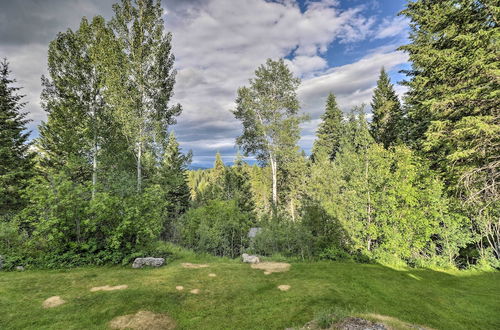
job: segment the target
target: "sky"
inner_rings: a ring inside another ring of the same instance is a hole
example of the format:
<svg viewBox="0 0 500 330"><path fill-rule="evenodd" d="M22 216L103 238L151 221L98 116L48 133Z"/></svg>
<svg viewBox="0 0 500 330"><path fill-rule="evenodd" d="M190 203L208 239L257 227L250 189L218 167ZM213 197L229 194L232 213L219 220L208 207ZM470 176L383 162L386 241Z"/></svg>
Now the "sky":
<svg viewBox="0 0 500 330"><path fill-rule="evenodd" d="M407 42L408 21L397 13L405 7L406 0L282 0L276 1L254 0L161 0L165 11L165 30L173 34L173 49L177 74L172 103L181 103L183 112L172 127L184 151L193 150L193 166L211 167L216 152L220 152L225 163L232 162L237 152L235 140L242 130L241 124L231 113L238 88L247 85L256 68L270 58L284 58L291 70L302 82L298 91L302 112L310 115L311 120L302 125L302 135L299 145L309 154L327 95L334 92L340 107L346 113L355 105L366 104L368 112L373 89L382 66L388 71L398 95L403 96L406 88L397 84L405 78L399 71L408 67L408 56L396 49ZM116 0L0 0L0 58L6 57L10 63L10 68L28 103L24 109L29 112L31 137L38 137L37 125L47 118L40 105L41 76L47 72L47 56L48 44L59 32L77 28L82 17L101 15L109 20L113 14L111 6Z"/></svg>

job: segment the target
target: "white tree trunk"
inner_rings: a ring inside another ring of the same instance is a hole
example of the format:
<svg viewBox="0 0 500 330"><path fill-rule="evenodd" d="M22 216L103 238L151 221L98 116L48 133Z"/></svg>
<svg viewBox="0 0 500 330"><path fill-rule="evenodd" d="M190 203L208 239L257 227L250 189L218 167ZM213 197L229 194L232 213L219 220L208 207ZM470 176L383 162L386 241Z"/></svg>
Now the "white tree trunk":
<svg viewBox="0 0 500 330"><path fill-rule="evenodd" d="M95 196L97 181L97 153L98 149L97 142L96 140L94 142L93 155L93 160L92 179L92 200Z"/></svg>
<svg viewBox="0 0 500 330"><path fill-rule="evenodd" d="M141 162L142 158L142 143L140 140L138 144L137 159L137 191L140 192L142 188L142 166Z"/></svg>
<svg viewBox="0 0 500 330"><path fill-rule="evenodd" d="M273 206L276 207L277 207L278 200L277 187L277 164L274 155L271 155L270 159L272 174L272 196Z"/></svg>

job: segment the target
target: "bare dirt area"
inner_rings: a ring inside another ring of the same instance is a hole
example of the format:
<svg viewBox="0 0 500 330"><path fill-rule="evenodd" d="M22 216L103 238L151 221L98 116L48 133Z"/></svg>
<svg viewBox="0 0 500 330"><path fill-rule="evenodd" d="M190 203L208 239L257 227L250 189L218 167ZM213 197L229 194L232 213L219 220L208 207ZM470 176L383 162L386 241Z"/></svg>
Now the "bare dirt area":
<svg viewBox="0 0 500 330"><path fill-rule="evenodd" d="M54 296L47 298L42 304L44 308L51 308L59 306L65 303L65 301L59 296Z"/></svg>
<svg viewBox="0 0 500 330"><path fill-rule="evenodd" d="M281 291L287 291L292 287L289 285L279 285L277 288Z"/></svg>
<svg viewBox="0 0 500 330"><path fill-rule="evenodd" d="M255 269L264 270L264 274L268 275L273 273L280 272L284 272L289 271L291 265L287 263L277 262L262 262L260 263L253 264L252 263L251 268Z"/></svg>
<svg viewBox="0 0 500 330"><path fill-rule="evenodd" d="M120 316L115 318L109 322L109 327L113 329L123 329L146 330L168 330L175 329L176 325L175 321L167 315L163 314L158 314L148 311L140 311L136 313Z"/></svg>
<svg viewBox="0 0 500 330"><path fill-rule="evenodd" d="M112 286L107 285L103 286L97 287L93 287L89 290L92 292L103 291L110 291L127 289L128 287L128 285L122 285Z"/></svg>
<svg viewBox="0 0 500 330"><path fill-rule="evenodd" d="M183 263L181 264L183 268L192 269L206 268L210 266L207 264L197 264L187 263Z"/></svg>

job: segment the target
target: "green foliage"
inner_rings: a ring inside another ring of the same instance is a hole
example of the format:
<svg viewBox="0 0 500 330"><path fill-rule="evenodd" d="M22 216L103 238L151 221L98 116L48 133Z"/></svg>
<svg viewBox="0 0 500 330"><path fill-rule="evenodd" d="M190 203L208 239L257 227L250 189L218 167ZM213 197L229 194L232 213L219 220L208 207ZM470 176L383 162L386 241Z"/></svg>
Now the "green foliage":
<svg viewBox="0 0 500 330"><path fill-rule="evenodd" d="M185 246L199 252L207 252L219 256L225 256L233 258L240 255L248 243L247 233L251 225L252 218L251 215L242 211L234 200L222 201L213 200L208 202L206 205L190 210L181 217L178 222L178 230L180 234L180 241Z"/></svg>
<svg viewBox="0 0 500 330"><path fill-rule="evenodd" d="M322 121L318 128L316 135L317 137L313 145L312 158L315 159L315 155L321 152L325 153L333 160L340 147L343 125L343 114L337 104L334 93L330 93L327 98L325 112L321 117Z"/></svg>
<svg viewBox="0 0 500 330"><path fill-rule="evenodd" d="M155 1L138 1L124 0L112 6L115 14L111 21L111 25L125 58L119 71L124 72L124 77L115 73L112 88L115 94L114 100L116 107L115 115L122 128L124 135L132 142L130 148L135 152L136 165L137 190L141 192L143 176L143 167L146 167L158 157L157 151L164 141L168 126L175 123L175 119L182 111L180 104L169 106L169 102L173 94L173 87L175 82L174 57L171 51L171 43L172 35L164 32L163 9L159 0Z"/></svg>
<svg viewBox="0 0 500 330"><path fill-rule="evenodd" d="M255 72L255 78L250 79L250 86L239 88L236 102L237 106L233 113L237 119L243 123L243 134L238 137L236 142L242 149L246 155L254 153L261 162L270 164L272 173L272 198L274 207L278 206L278 186L277 179L278 171L289 156L298 152L297 143L300 137L300 129L299 124L307 119L307 116L299 116L298 112L300 107L296 91L300 83L299 78L294 78L292 73L285 63L283 59L276 61L268 59L265 65L261 65Z"/></svg>
<svg viewBox="0 0 500 330"><path fill-rule="evenodd" d="M399 48L408 53L412 66L406 73L411 78L406 83L409 89L406 101L410 125L410 141L425 154L444 177L450 194L459 195L470 218L474 219L478 248L482 250L491 246L498 259L500 255L498 213L498 182L499 168L498 155L500 151L499 80L498 41L500 34L498 23L499 4L493 1L457 0L410 2L402 14L411 20L410 43ZM489 244L483 245L485 239Z"/></svg>
<svg viewBox="0 0 500 330"><path fill-rule="evenodd" d="M262 228L261 232L255 237L252 247L253 252L259 254L268 256L277 255L281 255L287 257L297 257L303 259L309 258L313 256L316 248L316 241L314 237L307 227L298 222L294 222L287 219L286 216L274 216L269 219L262 220L260 224Z"/></svg>
<svg viewBox="0 0 500 330"><path fill-rule="evenodd" d="M411 263L418 259L432 258L437 255L452 263L458 254L458 249L468 243L467 234L462 233L467 225L465 219L450 211L448 206L449 201L443 194L443 187L426 165L407 148L402 146L387 150L366 138L367 126L362 113L349 119L339 152L333 162L326 157L320 158L312 165L309 196L326 215L315 215L315 219L323 218L325 225L320 236L333 236L332 233L325 235L331 228L340 226L342 230L335 233L336 237L331 241L337 243L331 250L336 256L338 250L346 249L353 256L362 255L382 261L404 260ZM312 228L320 227L310 220Z"/></svg>
<svg viewBox="0 0 500 330"><path fill-rule="evenodd" d="M32 161L33 155L28 151L29 145L27 141L30 132L25 132L27 122L26 113L21 112L25 104L21 102L23 95L16 94L20 87L11 86L17 81L10 77L10 72L7 60L3 59L0 63L0 174L0 216L18 211L24 204L21 194L22 189L26 186L26 183L33 173L33 165Z"/></svg>
<svg viewBox="0 0 500 330"><path fill-rule="evenodd" d="M384 68L382 68L380 74L373 96L371 105L373 114L373 118L370 126L370 130L376 142L383 144L386 148L403 140L404 126L404 119L401 105L388 76Z"/></svg>
<svg viewBox="0 0 500 330"><path fill-rule="evenodd" d="M29 233L30 239L27 243L23 263L41 267L63 267L67 265L97 264L106 262L119 263L130 254L142 251L157 240L164 226L166 203L162 196L162 189L158 186L151 186L146 188L143 193L130 195L124 198L105 192L99 192L91 199L91 186L73 182L62 174L52 176L47 180L40 180L33 182L26 192L30 203L17 217L18 230Z"/></svg>
<svg viewBox="0 0 500 330"><path fill-rule="evenodd" d="M251 188L250 169L248 165L238 156L233 166L225 166L219 154L217 152L213 168L205 171L196 171L191 174L192 192L195 207L204 205L213 200L234 200L242 211L253 215L255 211L255 205Z"/></svg>
<svg viewBox="0 0 500 330"><path fill-rule="evenodd" d="M169 138L163 157L162 163L157 174L157 182L163 190L163 197L168 203L167 212L168 220L165 224L167 228L164 228L163 237L168 238L172 237L173 233L171 232L173 221L186 212L190 205L190 192L187 180L186 168L191 160L191 153L186 155L182 154L178 143L173 132L171 132Z"/></svg>

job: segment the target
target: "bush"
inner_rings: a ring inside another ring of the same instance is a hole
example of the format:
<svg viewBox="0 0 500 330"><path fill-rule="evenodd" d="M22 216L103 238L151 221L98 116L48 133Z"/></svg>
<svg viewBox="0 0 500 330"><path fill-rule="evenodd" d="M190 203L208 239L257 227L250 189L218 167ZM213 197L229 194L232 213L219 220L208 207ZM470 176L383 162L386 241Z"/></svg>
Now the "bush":
<svg viewBox="0 0 500 330"><path fill-rule="evenodd" d="M47 180L41 180L33 183L27 191L30 203L16 218L16 224L11 223L10 236L15 237L12 232L26 232L30 237L23 242L22 251L17 252L14 262L21 265L42 268L61 268L91 264L98 265L109 263L119 263L130 260L132 255L150 251L159 237L166 219L165 209L168 204L164 201L160 186L153 185L145 188L143 192L119 197L106 192L97 192L92 199L89 185L72 182L62 175L56 175ZM3 231L0 227L0 241L5 241L1 238ZM12 261L14 253L8 252Z"/></svg>
<svg viewBox="0 0 500 330"><path fill-rule="evenodd" d="M223 201L214 200L208 202L207 205L190 210L181 217L177 224L181 244L198 252L205 252L219 256L225 256L233 258L240 255L248 244L247 234L251 224L251 214L240 211L235 200Z"/></svg>
<svg viewBox="0 0 500 330"><path fill-rule="evenodd" d="M282 217L275 217L268 220L262 220L262 231L255 237L252 252L262 255L271 256L271 255L280 254L286 257L299 257L302 259L310 258L315 254L317 241L310 231L302 224L298 222L294 222Z"/></svg>

